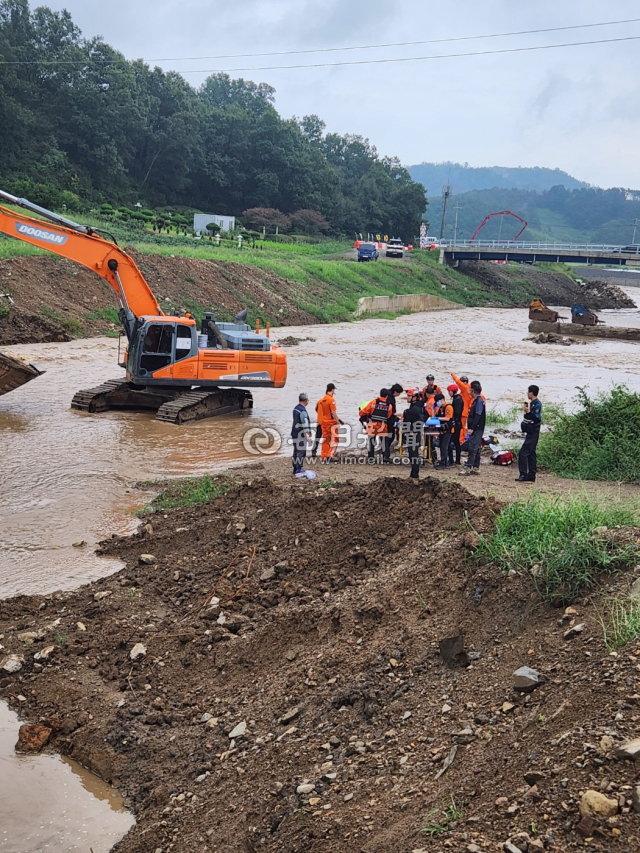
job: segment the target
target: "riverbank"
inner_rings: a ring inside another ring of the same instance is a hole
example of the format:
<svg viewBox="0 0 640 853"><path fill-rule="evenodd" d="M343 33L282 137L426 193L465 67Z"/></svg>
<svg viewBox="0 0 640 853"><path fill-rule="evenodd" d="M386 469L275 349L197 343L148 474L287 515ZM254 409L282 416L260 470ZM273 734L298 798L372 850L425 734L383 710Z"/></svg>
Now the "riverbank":
<svg viewBox="0 0 640 853"><path fill-rule="evenodd" d="M437 253L416 253L402 261L357 264L354 251L323 256L321 247L274 246L266 249L218 250L212 245L191 248L164 246L154 255L152 246L130 251L167 314L189 311L198 317L212 306L221 320L229 320L246 307L252 325L257 317L278 327L352 320L362 297L428 294L467 306L525 307L534 295L559 306L581 301L594 309L633 307L633 302L616 288L595 282L589 289L581 288L565 273L517 265L514 269L487 264L471 265L462 273L437 264ZM103 334L116 337L120 329L114 294L104 281L78 264L46 254L25 254L0 258L0 335L0 346L27 343L64 341Z"/></svg>
<svg viewBox="0 0 640 853"><path fill-rule="evenodd" d="M0 679L1 694L29 722L44 721L51 729L51 748L71 756L120 788L138 823L115 849L119 853L271 850L393 853L450 848L495 851L510 839L519 849L581 851L587 834L593 851L632 850L640 843L640 819L632 808L634 765L614 759L617 747L638 734L633 684L640 645L610 656L597 621L603 599L628 587L635 574L604 580L596 594L579 599L566 614L543 603L526 571L506 576L472 557L479 535L490 533L500 502L486 496L488 465L469 486L486 494L472 494L448 476L426 476L417 487L406 480L406 471L333 465L314 481L292 481L288 459L250 465L220 478L219 497L200 506L165 509L146 517L136 535L105 540L99 552L124 562L122 571L74 591L5 600L0 618L3 652L20 657L21 669ZM607 793L610 817L581 823L578 805L586 788ZM513 673L525 664L539 672L541 685L530 693L515 691ZM445 664L438 651L441 639L462 635L465 653ZM497 469L497 475L512 481L513 470Z"/></svg>

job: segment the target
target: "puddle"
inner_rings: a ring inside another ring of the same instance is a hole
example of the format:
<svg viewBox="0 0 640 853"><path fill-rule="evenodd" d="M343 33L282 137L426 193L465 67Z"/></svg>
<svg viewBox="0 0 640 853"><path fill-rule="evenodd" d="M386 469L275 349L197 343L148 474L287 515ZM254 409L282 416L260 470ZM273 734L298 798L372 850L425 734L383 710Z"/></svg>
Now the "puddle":
<svg viewBox="0 0 640 853"><path fill-rule="evenodd" d="M0 702L0 852L5 853L63 853L70 851L106 853L122 838L134 823L133 816L124 808L121 796L116 790L71 760L52 755L24 756L15 754L14 749L20 723L17 716L4 702Z"/></svg>

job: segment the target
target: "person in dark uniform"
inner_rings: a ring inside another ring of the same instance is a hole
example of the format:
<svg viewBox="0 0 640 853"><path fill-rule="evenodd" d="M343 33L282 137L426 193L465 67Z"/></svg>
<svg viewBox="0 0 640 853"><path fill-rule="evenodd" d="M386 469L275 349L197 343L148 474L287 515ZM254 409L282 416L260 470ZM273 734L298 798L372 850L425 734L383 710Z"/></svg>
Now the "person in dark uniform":
<svg viewBox="0 0 640 853"><path fill-rule="evenodd" d="M471 401L467 421L467 429L471 434L468 440L468 461L461 469L460 474L480 474L480 455L481 445L486 419L486 405L482 393L482 387L479 381L472 381L470 385L470 393Z"/></svg>
<svg viewBox="0 0 640 853"><path fill-rule="evenodd" d="M304 472L303 471L304 460L306 456L307 441L311 439L311 432L309 416L307 411L308 397L304 392L299 395L299 402L293 411L293 420L291 434L293 446L293 471L294 475Z"/></svg>
<svg viewBox="0 0 640 853"><path fill-rule="evenodd" d="M441 425L441 433L439 441L440 447L440 461L436 466L437 469L443 470L449 468L449 453L454 421L454 412L452 403L445 401L444 395L440 393L435 396L436 403L439 404L437 417L439 418Z"/></svg>
<svg viewBox="0 0 640 853"><path fill-rule="evenodd" d="M383 463L390 464L390 457L391 447L396 430L397 419L396 408L396 398L403 393L403 389L400 384L396 383L390 387L387 401L392 408L392 412L387 422L387 433L383 440Z"/></svg>
<svg viewBox="0 0 640 853"><path fill-rule="evenodd" d="M403 448L406 448L411 465L410 478L417 481L419 477L420 457L423 440L425 413L422 396L417 389L410 397L410 407L404 411L401 427L403 439Z"/></svg>
<svg viewBox="0 0 640 853"><path fill-rule="evenodd" d="M542 420L542 405L538 397L539 389L538 385L530 385L528 389L528 402L524 404L524 417L520 427L525 434L525 439L518 456L519 476L515 481L520 482L535 482L537 474L537 448Z"/></svg>
<svg viewBox="0 0 640 853"><path fill-rule="evenodd" d="M461 457L461 444L460 439L463 421L464 406L464 402L457 385L451 384L446 388L451 398L451 404L453 408L453 427L449 449L449 465L460 465Z"/></svg>

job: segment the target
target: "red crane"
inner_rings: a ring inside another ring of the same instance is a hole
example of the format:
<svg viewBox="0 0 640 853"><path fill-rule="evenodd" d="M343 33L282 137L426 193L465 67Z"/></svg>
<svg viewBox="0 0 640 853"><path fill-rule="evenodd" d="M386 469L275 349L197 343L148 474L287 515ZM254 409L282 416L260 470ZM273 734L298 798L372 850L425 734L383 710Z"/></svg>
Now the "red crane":
<svg viewBox="0 0 640 853"><path fill-rule="evenodd" d="M471 237L469 242L473 242L481 230L488 222L492 218L498 216L509 215L520 221L523 225L521 229L513 239L513 242L517 241L528 226L528 222L518 215L508 209L503 211L495 212L488 214Z"/></svg>

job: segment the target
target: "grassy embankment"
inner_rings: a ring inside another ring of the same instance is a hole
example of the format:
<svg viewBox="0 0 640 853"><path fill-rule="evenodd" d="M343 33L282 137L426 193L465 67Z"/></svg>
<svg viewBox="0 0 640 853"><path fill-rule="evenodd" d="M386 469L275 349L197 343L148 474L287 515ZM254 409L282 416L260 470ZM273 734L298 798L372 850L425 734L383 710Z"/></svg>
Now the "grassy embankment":
<svg viewBox="0 0 640 853"><path fill-rule="evenodd" d="M494 304L514 305L520 300L522 285L514 281L514 298L490 292L481 284L453 270L438 264L438 253L416 251L404 261L358 264L348 253L353 244L325 239L313 242L297 237L298 242L255 242L254 246L246 242L240 250L234 241L223 241L220 246L206 238L195 240L191 237L175 234L154 234L144 229L82 216L82 222L111 232L120 245L135 248L139 253L246 264L270 271L296 284L293 300L297 308L307 311L323 322L350 321L360 298L366 296L386 296L417 293L433 294L467 306ZM47 253L26 243L0 235L0 258L40 256ZM89 317L117 323L111 315L103 318ZM278 317L269 318L272 323L277 325ZM191 305L193 311L198 314L198 305ZM398 315L383 314L375 316L389 317Z"/></svg>
<svg viewBox="0 0 640 853"><path fill-rule="evenodd" d="M634 567L640 558L640 539L634 530L640 523L638 506L610 503L604 505L588 499L549 497L534 494L509 505L497 516L494 531L482 539L478 554L505 569L529 572L543 600L560 603L570 601L595 586L598 576L611 574ZM582 389L578 395L580 409L574 414L552 409L552 430L542 435L539 446L539 462L558 476L576 479L640 483L640 468L637 464L637 436L640 432L640 395L618 385L611 392L592 398ZM605 640L611 649L618 649L640 636L640 598L627 590L603 601L600 621Z"/></svg>

